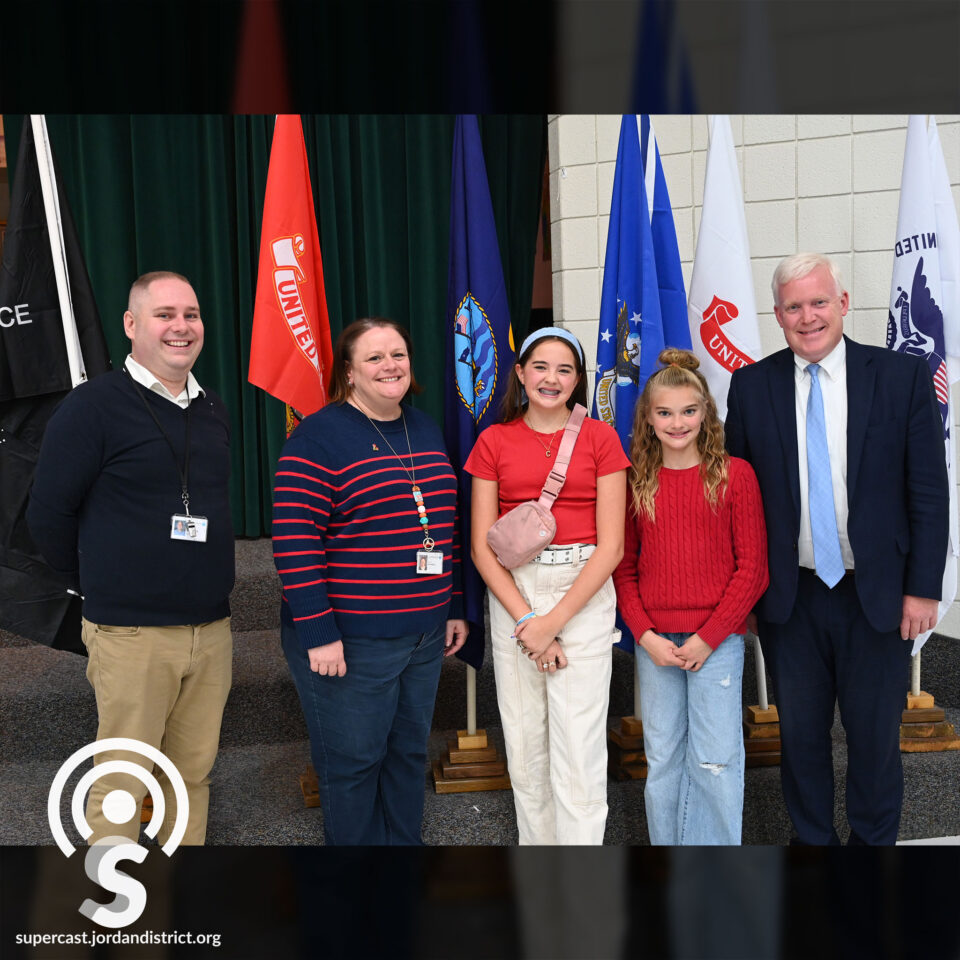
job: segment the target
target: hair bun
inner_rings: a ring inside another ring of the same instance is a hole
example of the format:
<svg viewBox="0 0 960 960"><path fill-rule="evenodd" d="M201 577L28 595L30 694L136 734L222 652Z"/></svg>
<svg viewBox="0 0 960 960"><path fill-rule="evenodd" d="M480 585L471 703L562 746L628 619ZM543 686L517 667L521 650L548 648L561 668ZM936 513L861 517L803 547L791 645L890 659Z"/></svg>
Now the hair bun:
<svg viewBox="0 0 960 960"><path fill-rule="evenodd" d="M658 359L661 365L665 366L672 365L693 371L697 370L700 365L699 359L692 351L675 348L665 348L659 355Z"/></svg>

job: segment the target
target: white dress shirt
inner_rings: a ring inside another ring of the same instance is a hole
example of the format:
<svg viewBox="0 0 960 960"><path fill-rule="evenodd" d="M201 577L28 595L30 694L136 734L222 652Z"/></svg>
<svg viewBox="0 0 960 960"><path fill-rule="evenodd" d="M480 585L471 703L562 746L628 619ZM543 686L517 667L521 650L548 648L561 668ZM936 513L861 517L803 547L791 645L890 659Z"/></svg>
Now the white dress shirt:
<svg viewBox="0 0 960 960"><path fill-rule="evenodd" d="M187 375L185 389L175 396L161 383L153 373L133 359L132 355L128 354L125 365L131 377L144 387L185 409L189 404L191 399L206 394L190 371Z"/></svg>
<svg viewBox="0 0 960 960"><path fill-rule="evenodd" d="M848 570L854 569L854 559L847 532L848 506L846 479L847 475L847 429L848 407L846 380L846 354L845 341L841 338L838 344L820 363L819 380L823 402L836 521L844 567ZM815 564L809 510L809 486L807 462L806 435L807 406L810 389L810 375L807 371L808 362L795 354L795 388L801 516L798 544L799 562L801 566L815 569Z"/></svg>

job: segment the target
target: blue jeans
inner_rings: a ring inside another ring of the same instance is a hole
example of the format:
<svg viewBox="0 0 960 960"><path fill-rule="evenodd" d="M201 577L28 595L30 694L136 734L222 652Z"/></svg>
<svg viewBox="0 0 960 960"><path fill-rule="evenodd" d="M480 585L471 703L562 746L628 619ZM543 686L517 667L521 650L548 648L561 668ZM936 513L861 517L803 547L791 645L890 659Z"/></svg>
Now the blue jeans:
<svg viewBox="0 0 960 960"><path fill-rule="evenodd" d="M441 667L445 636L445 622L428 633L391 638L342 637L347 671L344 677L321 676L310 670L308 656L301 646L293 626L282 624L282 644L301 702L310 735L312 761L317 771L326 845L421 844L427 745Z"/></svg>
<svg viewBox="0 0 960 960"><path fill-rule="evenodd" d="M653 845L683 845L740 844L744 785L744 755L741 692L745 639L739 634L731 634L717 647L697 672L654 665L645 650L637 645L635 657L640 688L641 714L648 771L644 795L650 840ZM663 635L680 647L691 634L670 633Z"/></svg>

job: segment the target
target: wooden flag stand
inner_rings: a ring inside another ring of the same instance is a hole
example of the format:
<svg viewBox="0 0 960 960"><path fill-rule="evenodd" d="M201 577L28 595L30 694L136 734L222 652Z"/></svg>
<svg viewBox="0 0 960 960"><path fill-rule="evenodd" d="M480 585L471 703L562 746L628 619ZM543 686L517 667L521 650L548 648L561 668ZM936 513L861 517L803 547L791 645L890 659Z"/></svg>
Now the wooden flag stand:
<svg viewBox="0 0 960 960"><path fill-rule="evenodd" d="M900 752L936 752L954 750L960 750L960 738L956 734L954 725L946 721L944 709L936 707L933 695L920 690L920 651L912 659L912 688L906 698L906 709L902 710L900 732Z"/></svg>
<svg viewBox="0 0 960 960"><path fill-rule="evenodd" d="M934 696L920 690L919 694L907 693L907 707L902 711L900 731L900 752L933 752L953 750L960 750L960 738L956 734L953 724L946 721L944 709L935 706Z"/></svg>
<svg viewBox="0 0 960 960"><path fill-rule="evenodd" d="M497 748L489 744L485 729L477 729L472 734L465 730L458 730L456 739L449 740L446 753L435 761L432 768L435 792L440 794L484 791L489 790L512 789L505 761L499 756Z"/></svg>
<svg viewBox="0 0 960 960"><path fill-rule="evenodd" d="M745 708L743 726L744 731L745 761L747 767L776 765L780 763L781 753L779 718L776 705L768 703L766 707L759 705L751 705Z"/></svg>
<svg viewBox="0 0 960 960"><path fill-rule="evenodd" d="M308 764L307 768L298 778L301 790L304 800L305 807L312 808L320 806L319 787L317 775L315 770L311 764Z"/></svg>
<svg viewBox="0 0 960 960"><path fill-rule="evenodd" d="M512 789L505 761L495 746L489 743L485 729L476 729L476 669L467 664L467 729L457 731L456 739L448 740L446 753L434 761L432 768L435 793L442 794Z"/></svg>
<svg viewBox="0 0 960 960"><path fill-rule="evenodd" d="M781 759L781 747L779 717L776 706L767 700L765 664L758 638L754 637L754 644L759 704L747 706L744 710L743 727L744 731L745 763L747 767L778 765Z"/></svg>
<svg viewBox="0 0 960 960"><path fill-rule="evenodd" d="M627 716L622 718L608 729L608 775L619 781L645 779L648 771L644 750L642 721L636 716Z"/></svg>
<svg viewBox="0 0 960 960"><path fill-rule="evenodd" d="M619 781L645 779L648 771L644 750L638 679L635 667L633 671L634 695L634 715L623 717L608 728L608 775Z"/></svg>

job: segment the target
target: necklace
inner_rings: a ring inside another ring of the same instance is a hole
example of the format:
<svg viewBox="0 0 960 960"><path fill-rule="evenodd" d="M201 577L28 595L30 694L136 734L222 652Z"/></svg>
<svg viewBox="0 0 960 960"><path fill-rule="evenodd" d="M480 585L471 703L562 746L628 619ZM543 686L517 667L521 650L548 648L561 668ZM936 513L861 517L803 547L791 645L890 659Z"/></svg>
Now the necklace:
<svg viewBox="0 0 960 960"><path fill-rule="evenodd" d="M566 425L566 424L552 434L549 445L544 444L540 436L534 428L525 419L525 422L539 443L544 449L546 458L552 458L552 448L558 434L562 432Z"/></svg>
<svg viewBox="0 0 960 960"><path fill-rule="evenodd" d="M544 444L539 434L533 431L534 435L538 442L544 449L545 453L545 457L549 458L552 457L552 447L557 435L556 433L552 435L549 445Z"/></svg>
<svg viewBox="0 0 960 960"><path fill-rule="evenodd" d="M427 551L431 551L435 545L435 541L429 535L429 523L424 504L422 492L416 481L414 458L405 421L405 417L401 407L401 416L410 459L410 466L409 470L375 422L365 411L357 407L364 415L396 458L401 468L411 481L413 498L424 537L423 548Z"/></svg>

